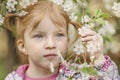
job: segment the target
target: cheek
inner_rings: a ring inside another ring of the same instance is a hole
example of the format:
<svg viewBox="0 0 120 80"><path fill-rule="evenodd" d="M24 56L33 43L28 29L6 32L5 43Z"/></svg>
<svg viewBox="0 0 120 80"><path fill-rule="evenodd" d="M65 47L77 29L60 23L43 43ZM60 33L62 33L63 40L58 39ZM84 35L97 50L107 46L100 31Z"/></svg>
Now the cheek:
<svg viewBox="0 0 120 80"><path fill-rule="evenodd" d="M25 47L28 53L28 54L32 54L38 52L39 47L40 48L38 44L31 42L30 43L29 41L25 43Z"/></svg>
<svg viewBox="0 0 120 80"><path fill-rule="evenodd" d="M62 56L65 57L66 55L67 50L68 46L68 41L66 39L66 41L62 43L59 45L58 45L60 49L61 53L62 51Z"/></svg>
<svg viewBox="0 0 120 80"><path fill-rule="evenodd" d="M66 51L68 47L68 42L66 41L63 45L63 49Z"/></svg>

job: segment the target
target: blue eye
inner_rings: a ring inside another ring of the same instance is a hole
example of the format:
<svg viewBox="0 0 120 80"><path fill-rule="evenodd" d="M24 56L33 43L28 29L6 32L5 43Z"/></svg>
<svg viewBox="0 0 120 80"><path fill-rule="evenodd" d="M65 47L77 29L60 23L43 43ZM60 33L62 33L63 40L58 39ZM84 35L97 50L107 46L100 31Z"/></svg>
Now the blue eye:
<svg viewBox="0 0 120 80"><path fill-rule="evenodd" d="M39 34L37 34L32 37L36 38L43 38L43 35Z"/></svg>

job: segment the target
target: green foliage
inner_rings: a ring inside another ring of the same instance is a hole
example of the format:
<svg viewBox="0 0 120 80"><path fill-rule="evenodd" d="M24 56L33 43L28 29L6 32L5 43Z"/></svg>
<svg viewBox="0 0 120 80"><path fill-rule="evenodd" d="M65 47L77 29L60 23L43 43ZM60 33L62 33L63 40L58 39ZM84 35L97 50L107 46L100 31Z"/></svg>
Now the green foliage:
<svg viewBox="0 0 120 80"><path fill-rule="evenodd" d="M0 59L0 80L4 80L5 76L8 74L8 70L4 63L4 60Z"/></svg>
<svg viewBox="0 0 120 80"><path fill-rule="evenodd" d="M96 69L92 67L84 67L80 69L82 72L90 75L97 76L98 74Z"/></svg>
<svg viewBox="0 0 120 80"><path fill-rule="evenodd" d="M77 0L72 0L76 3L77 3Z"/></svg>
<svg viewBox="0 0 120 80"><path fill-rule="evenodd" d="M120 64L118 67L119 75L120 73Z"/></svg>
<svg viewBox="0 0 120 80"><path fill-rule="evenodd" d="M105 23L104 19L108 17L111 17L111 15L107 13L103 13L99 8L98 11L97 9L94 16L92 16L92 18L93 22L97 22L96 23L104 25Z"/></svg>

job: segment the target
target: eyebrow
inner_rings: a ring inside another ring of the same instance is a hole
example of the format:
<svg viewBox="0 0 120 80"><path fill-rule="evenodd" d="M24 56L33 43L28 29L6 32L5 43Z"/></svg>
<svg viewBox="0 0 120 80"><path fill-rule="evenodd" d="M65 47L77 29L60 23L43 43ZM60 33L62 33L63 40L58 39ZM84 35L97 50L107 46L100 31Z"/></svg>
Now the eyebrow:
<svg viewBox="0 0 120 80"><path fill-rule="evenodd" d="M61 32L63 31L59 28L54 32ZM36 32L43 33L45 32L43 31L39 29L40 30L36 30Z"/></svg>
<svg viewBox="0 0 120 80"><path fill-rule="evenodd" d="M36 30L35 33L45 33L45 32L40 30Z"/></svg>
<svg viewBox="0 0 120 80"><path fill-rule="evenodd" d="M45 32L38 30L40 31L36 30L34 30L30 32L30 34L35 33L42 33L43 34Z"/></svg>
<svg viewBox="0 0 120 80"><path fill-rule="evenodd" d="M38 29L31 31L30 34L34 32L35 33L40 33L44 34L45 33L44 30ZM62 32L63 32L65 31L60 28L56 28L58 29L53 33Z"/></svg>

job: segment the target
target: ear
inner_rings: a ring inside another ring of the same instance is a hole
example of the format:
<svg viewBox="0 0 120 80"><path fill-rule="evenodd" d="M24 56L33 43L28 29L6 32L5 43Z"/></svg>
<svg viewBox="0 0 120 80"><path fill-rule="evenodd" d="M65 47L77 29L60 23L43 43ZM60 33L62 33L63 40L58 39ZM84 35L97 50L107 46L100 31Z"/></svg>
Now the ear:
<svg viewBox="0 0 120 80"><path fill-rule="evenodd" d="M24 40L23 39L19 39L18 41L17 39L17 46L19 50L20 51L25 54L26 52L25 45L24 44Z"/></svg>

